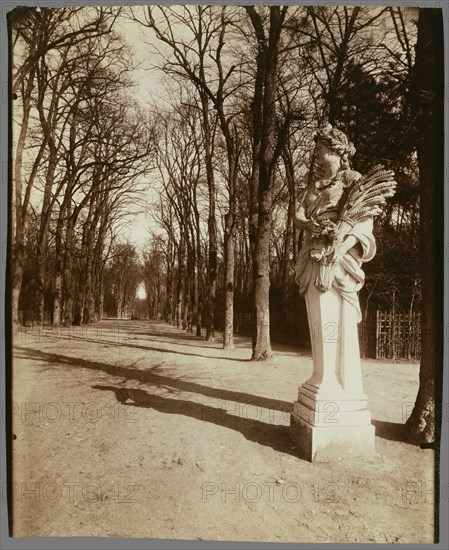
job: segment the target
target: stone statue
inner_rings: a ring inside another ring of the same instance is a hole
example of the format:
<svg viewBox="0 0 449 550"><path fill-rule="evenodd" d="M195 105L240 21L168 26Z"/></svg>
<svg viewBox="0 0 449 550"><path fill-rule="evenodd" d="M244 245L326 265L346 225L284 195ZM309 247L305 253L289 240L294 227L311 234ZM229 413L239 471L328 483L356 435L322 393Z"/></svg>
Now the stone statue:
<svg viewBox="0 0 449 550"><path fill-rule="evenodd" d="M374 448L374 432L363 389L357 324L362 318L357 294L364 283L363 263L372 259L377 251L373 231L373 218L381 212L387 198L394 194L396 185L393 172L377 167L364 176L350 168L349 160L356 150L344 133L328 124L316 132L314 160L317 166L318 178L310 183L303 195L294 222L303 232L303 243L298 255L296 267L296 278L301 296L305 298L311 338L313 365L313 374L300 388L292 419L292 426L301 446L311 460L316 460L320 454L327 458L337 452L355 455L370 453Z"/></svg>

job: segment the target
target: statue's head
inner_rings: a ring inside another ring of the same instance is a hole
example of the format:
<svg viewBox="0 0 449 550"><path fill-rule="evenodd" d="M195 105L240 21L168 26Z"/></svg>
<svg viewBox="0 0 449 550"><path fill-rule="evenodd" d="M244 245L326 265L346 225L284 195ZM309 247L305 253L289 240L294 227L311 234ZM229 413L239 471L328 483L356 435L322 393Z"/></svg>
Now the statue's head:
<svg viewBox="0 0 449 550"><path fill-rule="evenodd" d="M341 168L349 168L349 159L354 155L356 150L352 142L350 142L344 132L332 126L331 124L327 123L319 128L315 134L314 139L316 143L321 143L323 144L334 153L341 157Z"/></svg>

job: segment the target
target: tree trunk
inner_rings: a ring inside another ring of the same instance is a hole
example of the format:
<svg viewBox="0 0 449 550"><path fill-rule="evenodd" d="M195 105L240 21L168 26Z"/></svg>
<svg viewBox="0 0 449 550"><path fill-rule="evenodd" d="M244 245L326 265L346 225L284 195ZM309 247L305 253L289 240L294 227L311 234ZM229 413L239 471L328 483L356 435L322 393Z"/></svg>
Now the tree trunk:
<svg viewBox="0 0 449 550"><path fill-rule="evenodd" d="M50 157L47 169L40 226L39 236L37 245L36 266L35 310L35 321L38 326L43 325L44 315L45 290L46 284L45 278L46 276L46 269L48 249L48 233L52 207L51 193L53 184L56 167L56 151L52 151Z"/></svg>
<svg viewBox="0 0 449 550"><path fill-rule="evenodd" d="M101 221L93 253L92 276L92 299L90 303L90 310L89 314L90 322L94 322L101 320L100 309L102 298L103 291L102 287L103 271L103 267L104 261L103 256L107 224L107 216L102 205ZM105 204L103 200L101 204Z"/></svg>
<svg viewBox="0 0 449 550"><path fill-rule="evenodd" d="M189 244L187 246L186 271L186 278L184 287L185 289L185 301L184 328L189 332L193 332L193 311L192 288L192 280L194 280L194 262L193 264L192 259L194 252Z"/></svg>
<svg viewBox="0 0 449 550"><path fill-rule="evenodd" d="M416 57L412 86L412 108L417 116L417 140L416 144L420 177L420 208L422 279L422 311L420 385L414 409L406 424L408 430L413 439L423 442L432 442L438 439L441 419L441 408L443 341L441 336L443 324L443 287L442 283L443 263L443 236L444 214L443 208L444 160L444 89L443 72L444 62L442 14L441 9L421 8L419 15Z"/></svg>
<svg viewBox="0 0 449 550"><path fill-rule="evenodd" d="M64 325L69 326L72 324L73 320L73 272L72 274L73 266L73 256L75 240L75 233L74 228L75 224L75 220L72 215L70 204L67 213L67 221L66 238L64 256L64 279L63 288L64 292L63 311L63 315Z"/></svg>
<svg viewBox="0 0 449 550"><path fill-rule="evenodd" d="M294 196L293 198L290 194L289 199L287 217L287 225L285 235L285 241L282 262L281 280L282 282L282 298L284 305L288 297L288 287L289 277L290 255L292 252L294 247L293 238L293 232L295 209Z"/></svg>
<svg viewBox="0 0 449 550"><path fill-rule="evenodd" d="M269 296L270 284L270 250L272 195L272 191L276 158L276 101L277 71L280 36L287 7L271 6L270 11L270 23L268 37L266 39L261 17L253 7L246 7L258 39L259 47L257 59L257 69L256 84L262 80L263 84L261 90L255 89L253 110L254 145L260 140L260 151L256 158L259 170L258 189L258 219L257 238L255 254L256 264L254 272L255 277L254 286L254 316L255 334L253 338L253 347L252 360L265 360L271 357Z"/></svg>
<svg viewBox="0 0 449 550"><path fill-rule="evenodd" d="M224 317L223 349L234 349L233 337L234 299L235 256L234 217L229 210L226 216L225 227L224 257L225 261L225 294Z"/></svg>
<svg viewBox="0 0 449 550"><path fill-rule="evenodd" d="M229 210L226 215L225 223L224 246L225 282L224 326L223 339L223 349L234 349L233 339L234 301L235 271L235 192L237 171L236 158L236 154L228 138L228 172Z"/></svg>
<svg viewBox="0 0 449 550"><path fill-rule="evenodd" d="M195 277L195 303L196 325L196 336L201 337L202 335L202 302L200 294L202 286L201 280L202 276L201 246L200 222L198 209L195 205L196 210L195 215L196 231L195 240L195 248L196 260L195 264L196 268Z"/></svg>
<svg viewBox="0 0 449 550"><path fill-rule="evenodd" d="M184 301L185 295L184 288L185 282L184 263L185 245L185 241L183 235L181 235L178 251L178 259L177 282L177 287L176 291L177 295L176 308L176 322L177 328L183 328Z"/></svg>
<svg viewBox="0 0 449 550"><path fill-rule="evenodd" d="M94 315L94 306L93 281L93 276L92 272L93 266L92 249L90 245L87 250L87 257L85 267L86 271L85 284L84 295L85 297L83 306L83 324L88 324L95 321L95 318L91 315Z"/></svg>
<svg viewBox="0 0 449 550"><path fill-rule="evenodd" d="M64 217L66 209L64 200L60 210L56 227L55 242L55 258L54 281L54 292L53 315L53 325L57 326L61 323L62 311L62 298L63 276L63 247L62 243L63 237Z"/></svg>
<svg viewBox="0 0 449 550"><path fill-rule="evenodd" d="M23 156L25 145L31 107L31 94L34 87L34 79L35 71L33 67L30 73L23 94L23 112L19 135L17 141L15 156L13 177L12 202L11 212L12 216L12 225L14 236L14 243L12 247L11 280L11 294L12 320L13 326L19 326L19 300L22 282L24 259L25 217L26 205L23 204L23 183L22 174Z"/></svg>
<svg viewBox="0 0 449 550"><path fill-rule="evenodd" d="M53 326L57 327L61 322L61 318L62 310L61 306L62 288L63 281L62 278L62 272L60 268L58 268L55 274L54 285L54 294L53 317Z"/></svg>
<svg viewBox="0 0 449 550"><path fill-rule="evenodd" d="M98 299L98 320L102 320L103 316L104 302L104 289L103 274L101 274L100 277L99 281L98 294L99 292Z"/></svg>
<svg viewBox="0 0 449 550"><path fill-rule="evenodd" d="M253 307L251 312L252 340L252 345L253 355L256 346L258 330L257 321L257 313L255 291L255 285L257 278L257 260L256 247L257 243L258 213L259 208L258 199L259 173L259 162L262 131L262 122L261 117L262 109L263 87L263 51L259 41L259 48L257 58L257 68L253 100L251 105L252 117L252 136L253 140L252 149L252 167L251 176L249 184L249 226L248 230L249 244L252 265L251 290Z"/></svg>
<svg viewBox="0 0 449 550"><path fill-rule="evenodd" d="M12 246L11 279L11 293L12 323L13 327L18 327L20 323L19 312L19 302L21 289L22 285L25 250L25 222L19 202L19 206L17 209L17 214L13 223L15 223L14 242ZM15 181L17 187L17 177L21 179L21 175L19 176L15 175ZM11 210L15 209L14 204ZM16 200L19 200L18 196ZM21 167L19 169L21 172Z"/></svg>
<svg viewBox="0 0 449 550"><path fill-rule="evenodd" d="M256 330L256 336L255 343L253 347L252 360L262 360L269 359L272 355L270 335L270 319L269 302L270 280L270 257L271 215L272 200L270 191L265 191L259 203L258 233L257 237L256 256L256 276L254 284L254 299Z"/></svg>
<svg viewBox="0 0 449 550"><path fill-rule="evenodd" d="M206 341L211 341L214 339L215 319L215 306L217 279L217 265L218 255L217 232L215 210L215 184L212 157L211 129L210 127L208 98L202 90L201 95L203 122L206 175L209 195L208 228L209 245L208 252L208 267L207 312Z"/></svg>
<svg viewBox="0 0 449 550"><path fill-rule="evenodd" d="M174 277L173 256L174 252L172 252L173 248L173 244L170 237L169 238L167 247L167 272L166 277L167 295L165 313L165 319L169 324L173 324L173 301Z"/></svg>

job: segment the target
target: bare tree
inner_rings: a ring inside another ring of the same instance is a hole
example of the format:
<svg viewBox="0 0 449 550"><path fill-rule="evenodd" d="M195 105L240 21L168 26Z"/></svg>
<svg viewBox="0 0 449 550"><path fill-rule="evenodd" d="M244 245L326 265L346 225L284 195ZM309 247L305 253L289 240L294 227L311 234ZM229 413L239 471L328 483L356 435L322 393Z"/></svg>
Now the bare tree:
<svg viewBox="0 0 449 550"><path fill-rule="evenodd" d="M387 31L384 23L387 16L387 8L376 9L360 7L321 7L316 6L307 8L307 17L311 25L301 25L300 34L309 38L308 48L300 50L300 55L307 59L308 68L314 77L313 86L317 86L318 96L323 101L317 110L318 124L325 118L334 123L338 112L339 94L342 87L347 84L347 67L356 60L359 66L363 66L375 71L384 66L387 53L382 47Z"/></svg>
<svg viewBox="0 0 449 550"><path fill-rule="evenodd" d="M230 55L230 51L224 52L225 43L230 40L228 30L236 14L223 6L220 11L211 6L197 6L180 8L159 8L160 22L156 22L152 9L147 8L145 24L154 30L158 39L170 48L171 56L164 56L163 71L191 81L196 88L202 110L205 144L205 163L210 197L209 232L210 245L208 274L210 283L208 309L208 327L206 339L213 337L213 313L216 289L217 251L215 216L215 189L212 158L211 128L209 110L211 103L217 114L220 127L225 140L227 157L227 180L229 204L225 217L224 253L225 263L225 297L224 348L229 349L233 347L233 309L235 258L235 218L237 170L239 154L238 131L234 122L234 118L238 112L235 106L235 93L242 85L242 73L237 71L240 62ZM180 25L187 38L182 39L175 33Z"/></svg>
<svg viewBox="0 0 449 550"><path fill-rule="evenodd" d="M201 131L201 112L193 103L194 99L190 97L190 102L172 106L173 114L167 115L159 114L159 136L157 160L159 176L165 195L168 200L168 206L159 210L155 217L167 232L168 244L176 246L178 255L177 288L178 302L177 315L178 325L190 330L196 323L196 334L201 337L201 325L204 290L202 239L203 212L208 203L202 199L201 184L204 178L202 163L204 151L204 137ZM174 241L173 216L177 221L179 245Z"/></svg>
<svg viewBox="0 0 449 550"><path fill-rule="evenodd" d="M45 139L40 141L34 158L24 154L29 138L29 126L32 107L32 97L36 84L36 73L38 65L44 57L61 48L80 43L90 36L100 36L109 33L120 12L108 7L94 8L88 20L77 17L81 8L65 8L60 10L27 8L17 8L8 14L8 23L11 30L13 58L12 77L12 97L14 101L14 118L20 116L19 130L15 142L13 173L12 229L14 237L14 244L12 250L12 270L11 274L12 298L12 319L14 324L19 322L18 304L22 280L24 256L24 230L30 199L38 168L43 157L46 144ZM15 124L12 131L15 133Z"/></svg>
<svg viewBox="0 0 449 550"><path fill-rule="evenodd" d="M254 270L254 303L252 360L264 360L271 357L269 296L270 284L270 243L272 224L273 191L274 177L277 162L282 150L291 120L290 116L285 118L280 129L276 115L279 53L281 46L281 35L288 7L269 7L268 24L264 20L263 13L259 13L254 7L245 7L250 18L258 44L255 85L252 106L253 148L253 170L251 183L253 216L257 203L257 228L255 239L253 260Z"/></svg>
<svg viewBox="0 0 449 550"><path fill-rule="evenodd" d="M126 242L118 242L112 248L105 274L108 289L105 301L105 307L109 316L114 316L120 319L129 319L133 317L134 311L137 288L142 279L142 268L136 248L132 243Z"/></svg>

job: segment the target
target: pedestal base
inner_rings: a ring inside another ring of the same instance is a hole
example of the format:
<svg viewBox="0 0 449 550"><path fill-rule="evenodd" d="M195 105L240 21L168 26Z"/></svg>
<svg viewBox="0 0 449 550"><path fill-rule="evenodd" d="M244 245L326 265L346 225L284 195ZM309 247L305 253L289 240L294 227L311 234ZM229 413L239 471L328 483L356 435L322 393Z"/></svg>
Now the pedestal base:
<svg viewBox="0 0 449 550"><path fill-rule="evenodd" d="M373 455L375 448L375 429L371 422L371 416L368 409L365 396L348 396L337 394L334 399L330 393L321 393L312 387L302 386L299 391L298 400L294 405L294 410L291 416L291 435L295 443L300 449L302 457L312 462L326 462L348 457L368 457Z"/></svg>

